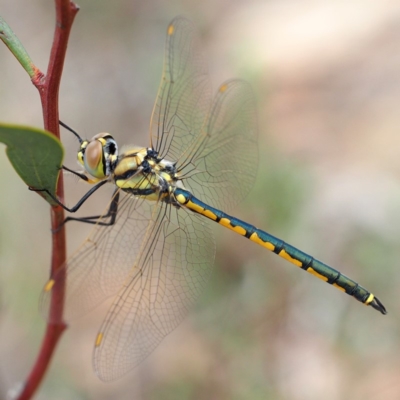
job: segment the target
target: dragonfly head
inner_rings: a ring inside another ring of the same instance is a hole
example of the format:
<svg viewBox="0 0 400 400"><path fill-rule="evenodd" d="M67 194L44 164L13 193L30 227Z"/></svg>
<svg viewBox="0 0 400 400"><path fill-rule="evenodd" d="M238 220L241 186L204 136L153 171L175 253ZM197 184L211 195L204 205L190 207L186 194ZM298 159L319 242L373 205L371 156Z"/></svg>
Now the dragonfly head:
<svg viewBox="0 0 400 400"><path fill-rule="evenodd" d="M107 178L114 171L118 158L118 147L116 142L110 134L106 133L99 133L93 137L90 141L82 141L77 157L79 162L89 174L96 178L101 179Z"/></svg>

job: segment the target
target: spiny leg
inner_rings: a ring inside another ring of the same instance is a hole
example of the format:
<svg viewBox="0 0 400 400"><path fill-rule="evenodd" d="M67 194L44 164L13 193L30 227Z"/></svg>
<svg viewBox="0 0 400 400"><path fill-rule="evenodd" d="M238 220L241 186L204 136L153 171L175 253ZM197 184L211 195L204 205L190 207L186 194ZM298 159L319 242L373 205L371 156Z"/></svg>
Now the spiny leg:
<svg viewBox="0 0 400 400"><path fill-rule="evenodd" d="M63 225L69 221L76 221L90 224L94 224L104 226L111 226L115 223L118 210L120 192L117 188L114 193L108 210L106 214L102 215L91 216L85 217L72 217L68 216L63 222ZM106 222L102 221L110 217L110 220Z"/></svg>
<svg viewBox="0 0 400 400"><path fill-rule="evenodd" d="M89 182L89 179L85 174L77 172L77 171L72 170L67 167L63 165L62 168L62 169L71 173L77 176L81 179L85 181L85 182Z"/></svg>
<svg viewBox="0 0 400 400"><path fill-rule="evenodd" d="M38 189L30 187L29 186L29 190L39 192L44 192L48 194L57 204L67 211L72 213L76 212L89 197L102 186L108 182L107 180L104 180L99 182L93 187L78 201L76 205L70 208L65 205L55 196L47 189Z"/></svg>

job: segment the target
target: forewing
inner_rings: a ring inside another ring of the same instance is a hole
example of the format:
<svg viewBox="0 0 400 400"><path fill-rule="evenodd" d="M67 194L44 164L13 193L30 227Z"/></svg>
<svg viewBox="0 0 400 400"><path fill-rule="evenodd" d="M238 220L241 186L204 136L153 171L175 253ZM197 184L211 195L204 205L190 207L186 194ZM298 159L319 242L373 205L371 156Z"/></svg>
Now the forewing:
<svg viewBox="0 0 400 400"><path fill-rule="evenodd" d="M150 126L151 146L159 152L159 157L174 161L178 160L183 153L189 148L200 133L209 110L211 100L210 95L210 84L204 57L199 48L198 42L194 27L190 21L181 17L177 17L172 21L167 30L164 64L162 78L154 108Z"/></svg>
<svg viewBox="0 0 400 400"><path fill-rule="evenodd" d="M199 140L198 145L186 159L182 158L178 163L178 168L182 169L181 173L184 178L184 184L186 188L190 188L197 197L206 203L217 208L221 208L225 211L232 209L251 189L255 180L258 164L257 133L257 120L255 100L253 92L249 84L241 80L230 80L221 85L214 99L204 135Z"/></svg>
<svg viewBox="0 0 400 400"><path fill-rule="evenodd" d="M205 286L210 276L215 254L215 242L208 222L189 211L162 204L155 212L153 219L154 223L149 226L145 241L134 267L118 293L100 329L96 342L94 353L94 368L99 377L105 381L113 380L123 375L143 360L149 353L153 351L163 338L175 328L187 314L188 310Z"/></svg>

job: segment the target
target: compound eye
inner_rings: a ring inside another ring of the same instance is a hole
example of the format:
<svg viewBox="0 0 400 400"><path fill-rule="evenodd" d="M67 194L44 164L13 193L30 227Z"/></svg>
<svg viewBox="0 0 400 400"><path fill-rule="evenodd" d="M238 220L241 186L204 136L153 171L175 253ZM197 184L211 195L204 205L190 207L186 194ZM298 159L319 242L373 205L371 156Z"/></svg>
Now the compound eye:
<svg viewBox="0 0 400 400"><path fill-rule="evenodd" d="M100 179L105 177L104 171L103 158L103 148L102 143L98 140L92 140L87 146L84 155L84 165L86 170L93 176Z"/></svg>

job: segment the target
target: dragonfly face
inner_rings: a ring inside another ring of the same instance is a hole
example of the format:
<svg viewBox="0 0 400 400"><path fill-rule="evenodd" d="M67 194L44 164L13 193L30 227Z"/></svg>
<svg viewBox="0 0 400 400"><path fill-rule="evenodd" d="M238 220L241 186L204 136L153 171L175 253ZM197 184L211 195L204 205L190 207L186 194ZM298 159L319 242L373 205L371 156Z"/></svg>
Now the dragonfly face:
<svg viewBox="0 0 400 400"><path fill-rule="evenodd" d="M116 142L110 134L106 133L101 133L96 135L89 141L86 140L81 143L80 148L77 155L78 161L85 169L88 173L99 180L103 180L111 175L116 165L118 158L118 147Z"/></svg>

